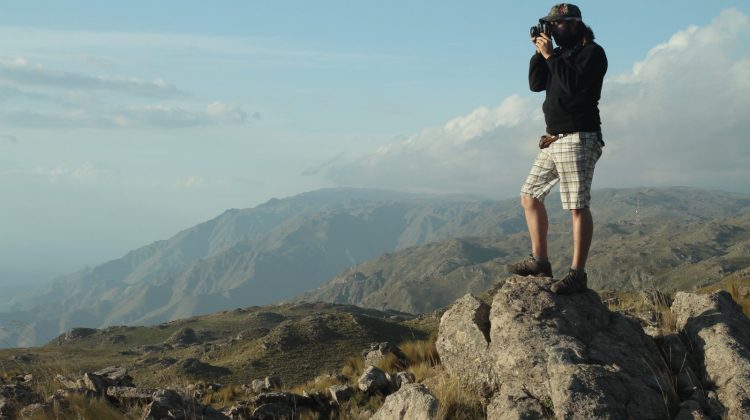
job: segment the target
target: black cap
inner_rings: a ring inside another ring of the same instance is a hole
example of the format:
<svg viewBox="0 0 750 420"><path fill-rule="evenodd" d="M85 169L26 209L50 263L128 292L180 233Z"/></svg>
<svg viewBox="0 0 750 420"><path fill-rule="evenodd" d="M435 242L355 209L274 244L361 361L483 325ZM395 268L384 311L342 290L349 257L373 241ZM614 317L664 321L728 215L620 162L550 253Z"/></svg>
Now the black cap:
<svg viewBox="0 0 750 420"><path fill-rule="evenodd" d="M580 10L576 5L564 3L556 5L552 7L548 15L540 19L540 21L544 21L551 22L559 20L581 20L581 14Z"/></svg>

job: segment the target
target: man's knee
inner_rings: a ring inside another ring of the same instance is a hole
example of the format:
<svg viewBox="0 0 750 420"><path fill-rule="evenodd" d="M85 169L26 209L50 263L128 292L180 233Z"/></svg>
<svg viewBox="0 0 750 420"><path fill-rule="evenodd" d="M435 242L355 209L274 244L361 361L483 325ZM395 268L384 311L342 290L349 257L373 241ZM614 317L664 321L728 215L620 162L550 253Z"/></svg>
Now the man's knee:
<svg viewBox="0 0 750 420"><path fill-rule="evenodd" d="M544 204L541 201L534 197L527 195L523 194L522 196L521 194L521 204L524 209L535 209Z"/></svg>
<svg viewBox="0 0 750 420"><path fill-rule="evenodd" d="M590 215L590 210L587 206L586 208L576 209L571 209L571 214L573 218L579 218L583 216L587 216Z"/></svg>

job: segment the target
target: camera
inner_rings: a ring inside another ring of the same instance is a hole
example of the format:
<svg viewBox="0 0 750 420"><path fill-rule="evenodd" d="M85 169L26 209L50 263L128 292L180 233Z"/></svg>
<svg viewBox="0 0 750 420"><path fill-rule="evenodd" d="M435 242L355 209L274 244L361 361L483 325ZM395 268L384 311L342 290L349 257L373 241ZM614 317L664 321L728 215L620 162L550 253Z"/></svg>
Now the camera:
<svg viewBox="0 0 750 420"><path fill-rule="evenodd" d="M533 39L542 35L540 34L544 34L551 38L552 34L552 26L550 22L540 21L537 25L530 27L530 34Z"/></svg>

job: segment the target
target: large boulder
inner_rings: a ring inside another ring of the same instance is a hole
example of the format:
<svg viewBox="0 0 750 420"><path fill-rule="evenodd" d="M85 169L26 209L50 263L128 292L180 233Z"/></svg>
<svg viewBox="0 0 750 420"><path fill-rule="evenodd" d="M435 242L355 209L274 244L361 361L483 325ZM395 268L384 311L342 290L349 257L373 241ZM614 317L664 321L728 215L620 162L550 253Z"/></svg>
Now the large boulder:
<svg viewBox="0 0 750 420"><path fill-rule="evenodd" d="M369 394L377 394L375 393L387 394L390 388L391 384L384 371L374 366L369 366L363 373L358 380L358 388L362 391Z"/></svg>
<svg viewBox="0 0 750 420"><path fill-rule="evenodd" d="M613 418L663 419L674 416L678 410L678 400L670 381L670 372L653 339L632 319L610 311L595 292L589 290L571 295L557 295L549 292L549 279L510 277L498 290L492 301L491 308L469 294L459 300L442 316L437 347L442 362L451 373L474 388L484 392L489 401L487 416L494 419L543 418Z"/></svg>
<svg viewBox="0 0 750 420"><path fill-rule="evenodd" d="M437 418L439 403L436 398L424 384L405 384L400 390L386 397L384 404L381 407L371 418L371 420L433 420Z"/></svg>
<svg viewBox="0 0 750 420"><path fill-rule="evenodd" d="M687 340L693 356L697 359L698 373L702 378L706 388L714 388L719 401L725 410L724 416L728 418L750 418L750 322L741 309L732 299L729 293L722 291L709 295L702 295L678 292L672 305L672 311L676 318L678 328Z"/></svg>

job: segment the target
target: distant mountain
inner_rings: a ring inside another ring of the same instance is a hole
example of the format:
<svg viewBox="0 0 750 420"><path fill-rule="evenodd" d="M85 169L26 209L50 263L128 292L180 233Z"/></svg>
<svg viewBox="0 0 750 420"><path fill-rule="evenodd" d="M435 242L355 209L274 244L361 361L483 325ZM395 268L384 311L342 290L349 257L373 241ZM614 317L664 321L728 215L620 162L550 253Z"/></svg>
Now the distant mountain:
<svg viewBox="0 0 750 420"><path fill-rule="evenodd" d="M686 203L682 194L706 192L670 189L666 191L647 190L629 198L632 192L615 191L601 192L597 196L607 196L608 201L597 206L597 226L587 269L590 287L600 290L638 290L653 288L668 291L685 290L731 279L740 280L750 278L750 208L743 198L727 203L732 210L726 211L713 208L717 202L709 200L693 204ZM467 293L479 294L505 277L504 264L523 257L529 246L527 235L517 233L505 236L455 239L404 249L349 268L316 289L307 292L294 300L353 304L371 308L396 310L413 313L426 313L445 306ZM565 273L570 256L570 237L567 226L553 226L549 245L553 266L558 276ZM616 208L630 202L633 197L639 203L640 223L629 220L611 220Z"/></svg>
<svg viewBox="0 0 750 420"><path fill-rule="evenodd" d="M102 327L121 324L151 324L229 308L268 303L289 298L319 285L345 268L397 249L468 233L475 235L489 230L507 233L519 231L523 226L519 210L513 201L499 203L470 197L424 195L378 190L346 189L329 189L302 194L286 199L274 199L253 209L229 210L215 218L179 233L169 240L159 241L131 252L121 258L59 279L49 286L0 306L0 346L38 345L72 327Z"/></svg>
<svg viewBox="0 0 750 420"><path fill-rule="evenodd" d="M40 344L72 327L103 327L122 324L152 324L232 308L264 304L291 298L319 286L348 267L409 247L454 238L497 236L507 237L504 258L516 258L528 251L523 214L517 199L498 201L483 200L471 197L410 194L383 190L329 189L271 201L251 209L229 210L213 219L179 233L172 238L137 249L120 258L57 280L48 287L0 306L0 346L26 346ZM599 228L612 224L612 234L628 235L637 210L643 226L661 226L670 223L706 223L747 212L750 205L750 196L685 188L604 190L594 193L594 210ZM567 245L569 238L559 233L569 230L569 215L562 211L554 195L550 197L551 235ZM490 263L491 252L482 250L485 245L468 243L460 258L481 264Z"/></svg>

